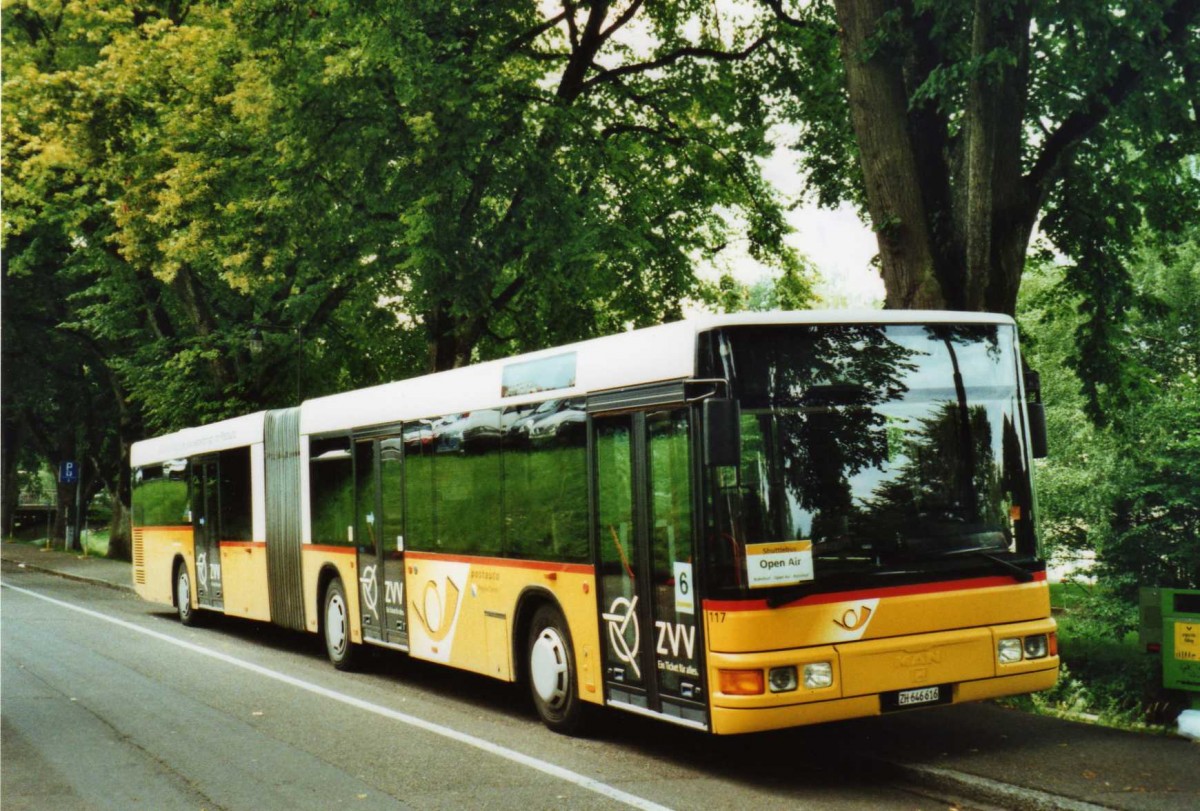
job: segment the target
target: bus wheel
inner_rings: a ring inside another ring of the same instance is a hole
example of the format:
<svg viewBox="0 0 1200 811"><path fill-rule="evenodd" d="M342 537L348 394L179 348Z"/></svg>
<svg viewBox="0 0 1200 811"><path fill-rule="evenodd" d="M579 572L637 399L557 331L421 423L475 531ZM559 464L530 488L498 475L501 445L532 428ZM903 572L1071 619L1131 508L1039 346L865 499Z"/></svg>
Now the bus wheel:
<svg viewBox="0 0 1200 811"><path fill-rule="evenodd" d="M351 641L348 605L343 584L340 578L334 578L329 584L325 593L323 620L323 634L328 658L337 670L351 670L356 658L357 646Z"/></svg>
<svg viewBox="0 0 1200 811"><path fill-rule="evenodd" d="M178 617L181 623L186 626L194 626L197 622L197 610L191 606L191 597L190 578L186 562L180 561L176 569L175 584L175 594Z"/></svg>
<svg viewBox="0 0 1200 811"><path fill-rule="evenodd" d="M582 726L583 706L577 692L576 671L568 627L559 610L549 605L543 605L535 612L530 628L527 648L528 656L528 679L533 702L543 722L553 731L565 734L573 734L580 731Z"/></svg>

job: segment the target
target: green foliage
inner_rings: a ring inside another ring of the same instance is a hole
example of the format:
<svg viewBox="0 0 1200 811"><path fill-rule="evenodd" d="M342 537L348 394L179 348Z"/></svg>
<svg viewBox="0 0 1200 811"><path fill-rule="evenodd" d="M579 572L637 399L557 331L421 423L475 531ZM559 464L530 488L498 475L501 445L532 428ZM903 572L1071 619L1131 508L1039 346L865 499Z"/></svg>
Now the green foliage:
<svg viewBox="0 0 1200 811"><path fill-rule="evenodd" d="M1105 357L1110 383L1082 389L1071 366L1078 368L1073 333L1079 322L1088 317L1060 268L1044 265L1035 270L1025 292L1022 323L1031 341L1025 356L1042 374L1052 456L1037 470L1043 533L1050 549L1094 550L1105 593L1126 608L1134 602L1138 586L1199 587L1200 583L1200 432L1200 336L1196 319L1200 306L1200 231L1191 231L1186 238L1168 241L1145 238L1127 271L1131 280L1127 327L1113 337L1117 352ZM1129 623L1104 620L1117 636ZM1098 409L1105 419L1099 423L1087 420L1086 414Z"/></svg>
<svg viewBox="0 0 1200 811"><path fill-rule="evenodd" d="M149 430L155 432L312 395L677 316L683 298L710 298L694 274L695 263L721 252L736 228L747 235L750 254L804 283L796 255L783 244L784 213L752 159L766 155L769 113L754 89L770 69L774 23L763 14L732 25L704 2L662 8L563 7L558 14L529 3L323 3L294 6L250 0L235 3L47 4L30 0L6 4L4 245L15 269L38 279L61 276L74 292L63 327L94 339Z"/></svg>
<svg viewBox="0 0 1200 811"><path fill-rule="evenodd" d="M720 311L730 313L747 311L756 312L802 310L811 307L816 299L811 282L811 269L806 264L800 264L775 276L763 276L751 284L744 284L727 273L721 276L711 292L711 301Z"/></svg>
<svg viewBox="0 0 1200 811"><path fill-rule="evenodd" d="M1200 150L1196 87L1200 72L1200 3L1190 0L1097 3L1086 0L976 2L945 0L897 3L837 0L812 3L763 1L791 19L792 34L779 42L787 63L771 86L781 99L779 109L795 123L810 192L823 206L849 200L870 216L880 237L880 258L890 306L1013 310L1031 233L1035 226L1073 266L1066 281L1083 296L1079 362L1090 385L1109 383L1103 358L1112 351L1130 290L1125 267L1143 227L1175 234L1198 221L1200 181L1195 162Z"/></svg>
<svg viewBox="0 0 1200 811"><path fill-rule="evenodd" d="M117 503L128 499L122 455L133 439L335 391L676 317L684 300L713 300L694 270L736 240L788 278L796 300L803 297L806 270L785 242L784 211L755 161L769 153L766 131L774 120L758 89L779 65L770 41L784 34L766 10L732 16L709 3L540 5L521 0L494 2L175 2L9 0L3 7L5 373L21 367L21 387L5 385L5 458L63 455L16 428L42 421L49 435L85 422L63 408L68 403L94 422L84 446L106 466L104 478Z"/></svg>
<svg viewBox="0 0 1200 811"><path fill-rule="evenodd" d="M1054 714L1073 716L1084 714L1099 716L1103 722L1125 726L1166 721L1163 711L1171 700L1162 688L1161 658L1144 651L1137 643L1135 635L1127 632L1113 634L1113 627L1127 627L1128 617L1113 617L1114 602L1093 597L1065 613L1057 614L1059 646L1063 664L1057 684L1050 690L1030 696L1028 700L1033 709Z"/></svg>
<svg viewBox="0 0 1200 811"><path fill-rule="evenodd" d="M1022 290L1021 311L1026 361L1041 373L1051 454L1037 466L1041 531L1048 550L1066 557L1094 551L1096 587L1085 590L1068 583L1062 586L1073 599L1057 601L1066 610L1057 616L1064 671L1055 689L1030 698L1032 706L1047 711L1098 714L1102 719L1125 724L1168 721L1179 703L1163 692L1160 659L1144 653L1132 638L1137 622L1138 586L1200 587L1200 322L1200 230L1193 226L1181 238L1143 232L1119 273L1129 280L1122 294L1123 324L1114 318L1107 340L1114 350L1099 357L1081 358L1090 346L1077 344L1076 333L1094 317L1096 303L1075 290L1071 278L1079 269L1059 267L1043 259L1033 263ZM1103 368L1103 375L1088 371L1088 365Z"/></svg>

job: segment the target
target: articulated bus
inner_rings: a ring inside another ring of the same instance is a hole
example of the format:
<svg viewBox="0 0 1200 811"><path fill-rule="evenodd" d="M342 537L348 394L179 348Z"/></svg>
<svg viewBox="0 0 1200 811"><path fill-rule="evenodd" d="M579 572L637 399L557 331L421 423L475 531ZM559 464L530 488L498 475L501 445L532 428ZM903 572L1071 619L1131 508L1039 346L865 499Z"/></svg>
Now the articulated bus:
<svg viewBox="0 0 1200 811"><path fill-rule="evenodd" d="M1022 371L1014 323L1008 317L965 313L875 311L712 316L658 326L318 399L141 441L133 446L134 585L143 598L173 605L185 624L209 610L320 634L334 667L346 669L367 644L503 680L525 682L542 721L559 732L576 732L589 705L603 705L718 734L753 732L1036 691L1055 684L1060 659L1036 534L1032 463L1045 436L1033 375Z"/></svg>

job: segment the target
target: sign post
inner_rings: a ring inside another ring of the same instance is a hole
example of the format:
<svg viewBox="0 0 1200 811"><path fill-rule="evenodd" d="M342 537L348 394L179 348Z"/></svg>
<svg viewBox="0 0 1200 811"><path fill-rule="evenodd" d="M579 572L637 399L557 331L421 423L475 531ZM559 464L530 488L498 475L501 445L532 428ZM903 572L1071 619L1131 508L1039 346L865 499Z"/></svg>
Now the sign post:
<svg viewBox="0 0 1200 811"><path fill-rule="evenodd" d="M64 484L75 484L75 504L72 520L67 523L65 545L66 551L71 551L76 544L76 539L79 535L79 531L82 523L80 519L81 499L81 485L79 473L79 463L75 461L65 461L60 463L59 474L59 483ZM82 542L78 541L78 545L82 550Z"/></svg>

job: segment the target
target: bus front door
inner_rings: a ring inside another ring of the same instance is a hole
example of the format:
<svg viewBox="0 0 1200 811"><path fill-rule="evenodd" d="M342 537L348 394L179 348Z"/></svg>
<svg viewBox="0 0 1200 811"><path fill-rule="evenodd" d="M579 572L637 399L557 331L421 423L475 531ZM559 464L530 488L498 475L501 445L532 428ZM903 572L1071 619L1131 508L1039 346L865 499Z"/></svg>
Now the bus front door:
<svg viewBox="0 0 1200 811"><path fill-rule="evenodd" d="M403 461L401 441L398 437L357 441L355 451L357 516L355 533L357 549L359 590L362 632L366 640L407 649L408 637L405 610L404 578L403 493Z"/></svg>
<svg viewBox="0 0 1200 811"><path fill-rule="evenodd" d="M698 602L694 597L693 555L694 521L689 410L683 408L595 418L596 494L605 691L607 702L696 727L707 728L706 695Z"/></svg>
<svg viewBox="0 0 1200 811"><path fill-rule="evenodd" d="M193 531L197 599L200 606L217 609L223 608L223 594L220 552L220 527L218 485L219 480L218 463L216 459L194 459L191 465L191 511Z"/></svg>

